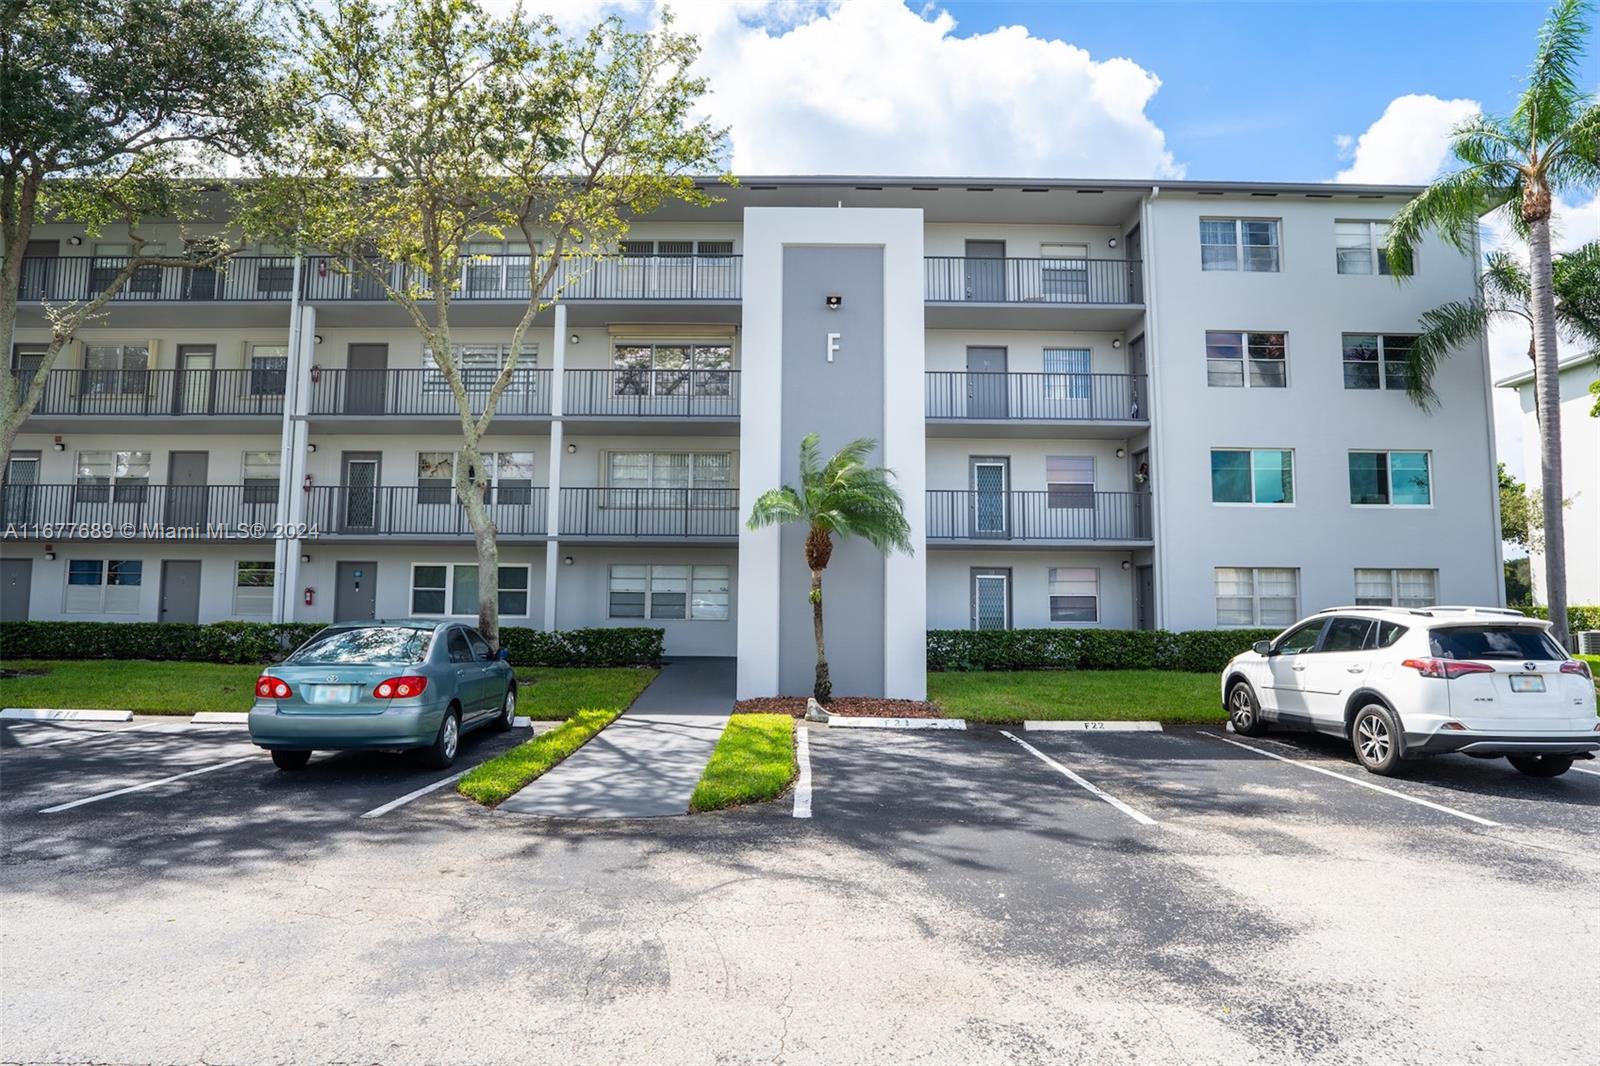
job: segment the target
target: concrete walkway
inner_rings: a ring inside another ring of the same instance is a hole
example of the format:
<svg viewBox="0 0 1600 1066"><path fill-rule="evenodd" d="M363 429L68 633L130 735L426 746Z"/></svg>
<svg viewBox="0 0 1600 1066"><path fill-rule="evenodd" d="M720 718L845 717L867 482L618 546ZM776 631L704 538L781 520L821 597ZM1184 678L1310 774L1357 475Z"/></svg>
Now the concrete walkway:
<svg viewBox="0 0 1600 1066"><path fill-rule="evenodd" d="M694 789L731 712L735 688L735 668L733 659L684 660L668 664L628 711L561 764L500 804L498 810L555 817L634 818L685 814Z"/></svg>

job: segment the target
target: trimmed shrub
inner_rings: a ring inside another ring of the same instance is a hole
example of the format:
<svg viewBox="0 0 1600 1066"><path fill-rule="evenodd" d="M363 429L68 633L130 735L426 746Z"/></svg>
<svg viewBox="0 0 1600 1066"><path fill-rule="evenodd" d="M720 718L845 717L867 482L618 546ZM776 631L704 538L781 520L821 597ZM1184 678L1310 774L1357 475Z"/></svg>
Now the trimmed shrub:
<svg viewBox="0 0 1600 1066"><path fill-rule="evenodd" d="M930 630L927 635L927 667L934 671L1073 669L1115 670L1124 669L1214 672L1258 640L1273 638L1281 629L1198 630L1175 633L1162 630L1015 629L1011 630Z"/></svg>
<svg viewBox="0 0 1600 1066"><path fill-rule="evenodd" d="M1600 605L1568 605L1568 632L1575 633L1591 630L1600 630ZM1514 605L1514 608L1530 616L1548 620L1548 608L1543 606Z"/></svg>
<svg viewBox="0 0 1600 1066"><path fill-rule="evenodd" d="M512 664L522 666L629 666L654 664L662 659L665 630L660 628L632 627L598 627L549 632L524 628L507 627L501 630L501 644L508 650Z"/></svg>

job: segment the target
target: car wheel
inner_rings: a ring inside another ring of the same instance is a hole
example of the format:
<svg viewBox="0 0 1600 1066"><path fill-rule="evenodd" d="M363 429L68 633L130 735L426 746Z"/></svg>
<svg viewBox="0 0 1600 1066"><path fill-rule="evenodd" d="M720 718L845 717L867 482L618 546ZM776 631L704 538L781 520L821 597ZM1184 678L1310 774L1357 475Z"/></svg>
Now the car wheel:
<svg viewBox="0 0 1600 1066"><path fill-rule="evenodd" d="M433 768L441 769L450 767L455 761L459 747L460 733L460 719L458 710L453 706L446 711L442 720L434 743L426 750L425 761Z"/></svg>
<svg viewBox="0 0 1600 1066"><path fill-rule="evenodd" d="M1552 778L1568 772L1574 760L1571 756L1554 754L1508 755L1508 760L1516 769L1525 774L1540 778Z"/></svg>
<svg viewBox="0 0 1600 1066"><path fill-rule="evenodd" d="M1266 732L1266 727L1260 715L1259 706L1250 685L1245 682L1238 682L1228 692L1228 711L1229 719L1235 733L1247 736L1260 736Z"/></svg>
<svg viewBox="0 0 1600 1066"><path fill-rule="evenodd" d="M308 750L293 750L275 749L271 751L271 759L279 769L287 771L297 771L305 768L308 763L312 753Z"/></svg>
<svg viewBox="0 0 1600 1066"><path fill-rule="evenodd" d="M498 731L510 730L515 725L516 711L516 685L511 683L508 687L501 713L497 717L494 723L494 728Z"/></svg>
<svg viewBox="0 0 1600 1066"><path fill-rule="evenodd" d="M1403 765L1400 730L1397 720L1388 707L1374 703L1362 707L1356 714L1351 724L1350 737L1356 758L1367 771L1381 776L1392 776L1400 773Z"/></svg>

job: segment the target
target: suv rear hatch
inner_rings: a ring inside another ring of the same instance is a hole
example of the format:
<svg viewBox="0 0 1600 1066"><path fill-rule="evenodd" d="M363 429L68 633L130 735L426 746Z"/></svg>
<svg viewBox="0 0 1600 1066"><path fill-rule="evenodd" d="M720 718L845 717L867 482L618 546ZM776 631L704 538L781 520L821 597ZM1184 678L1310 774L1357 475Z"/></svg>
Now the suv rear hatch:
<svg viewBox="0 0 1600 1066"><path fill-rule="evenodd" d="M1570 733L1592 730L1594 723L1592 682L1584 675L1561 671L1567 657L1538 623L1488 623L1479 622L1430 626L1429 639L1433 657L1451 665L1447 683L1452 716L1473 731L1500 733Z"/></svg>

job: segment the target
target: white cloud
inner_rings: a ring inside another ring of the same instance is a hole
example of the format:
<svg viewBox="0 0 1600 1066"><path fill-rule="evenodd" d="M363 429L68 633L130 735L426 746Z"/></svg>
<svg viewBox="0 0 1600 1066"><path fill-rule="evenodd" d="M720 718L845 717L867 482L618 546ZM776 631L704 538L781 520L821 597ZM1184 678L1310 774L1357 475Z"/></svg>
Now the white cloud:
<svg viewBox="0 0 1600 1066"><path fill-rule="evenodd" d="M1443 100L1435 96L1413 94L1394 98L1379 118L1354 140L1348 135L1341 135L1334 140L1341 157L1351 159L1351 165L1337 174L1335 181L1368 184L1424 184L1436 177L1449 158L1449 134L1456 125L1481 112L1481 106L1475 101L1465 99Z"/></svg>

